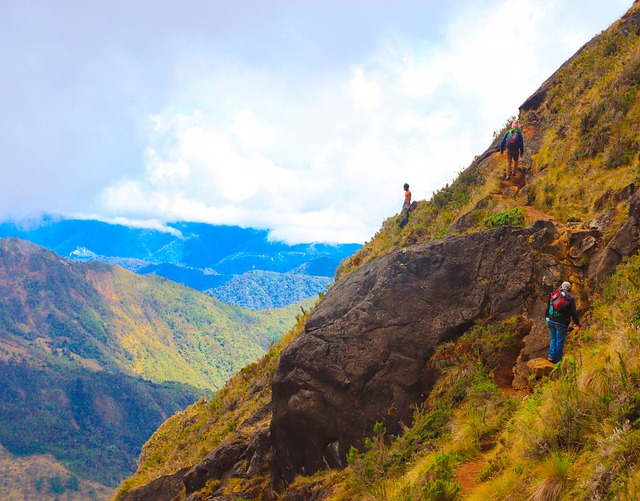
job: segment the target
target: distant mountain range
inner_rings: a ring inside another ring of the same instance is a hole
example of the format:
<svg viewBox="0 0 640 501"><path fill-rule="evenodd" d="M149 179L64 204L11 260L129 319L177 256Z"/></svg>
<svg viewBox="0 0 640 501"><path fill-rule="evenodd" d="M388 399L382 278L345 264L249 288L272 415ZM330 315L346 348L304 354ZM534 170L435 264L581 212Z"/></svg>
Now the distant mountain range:
<svg viewBox="0 0 640 501"><path fill-rule="evenodd" d="M236 372L262 356L273 342L294 325L302 307L309 308L313 300L280 309L253 311L234 306L162 277L137 275L121 268L99 262L78 263L63 259L52 251L17 238L0 239L0 470L7 464L13 464L7 455L19 458L11 469L22 468L10 476L0 471L0 499L54 499L56 494L65 499L94 499L88 492L112 488L133 471L141 446L164 420L204 396L213 394ZM39 474L32 468L37 462Z"/></svg>
<svg viewBox="0 0 640 501"><path fill-rule="evenodd" d="M99 261L120 266L139 274L156 274L199 290L230 303L256 309L277 308L317 295L329 285L340 262L360 248L360 244L340 244L312 243L292 245L269 241L267 231L229 226L216 226L198 223L172 223L167 226L169 231L135 228L92 220L58 219L50 216L37 221L0 222L0 237L19 237L55 251L61 256L76 261ZM257 296L249 285L259 283L260 291Z"/></svg>

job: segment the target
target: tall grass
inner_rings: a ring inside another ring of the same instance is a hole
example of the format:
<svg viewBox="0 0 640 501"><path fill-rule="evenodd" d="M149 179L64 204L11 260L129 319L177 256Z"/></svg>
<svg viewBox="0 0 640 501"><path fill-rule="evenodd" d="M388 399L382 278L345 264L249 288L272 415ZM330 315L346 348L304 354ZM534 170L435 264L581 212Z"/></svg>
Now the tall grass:
<svg viewBox="0 0 640 501"><path fill-rule="evenodd" d="M554 454L541 466L541 477L534 489L531 498L532 501L555 501L559 500L567 484L570 465L571 464L569 458L560 454Z"/></svg>

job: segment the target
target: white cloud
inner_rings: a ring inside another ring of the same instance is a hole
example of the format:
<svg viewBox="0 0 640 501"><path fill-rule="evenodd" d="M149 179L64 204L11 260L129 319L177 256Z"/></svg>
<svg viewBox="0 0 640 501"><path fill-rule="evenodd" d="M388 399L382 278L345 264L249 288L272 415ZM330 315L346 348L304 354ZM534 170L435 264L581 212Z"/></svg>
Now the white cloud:
<svg viewBox="0 0 640 501"><path fill-rule="evenodd" d="M491 133L517 112L517 106L549 75L540 73L542 55L536 52L536 41L555 12L553 3L545 4L546 10L531 0L508 0L489 9L473 4L444 29L445 36L436 44L420 38L382 40L366 59L342 72L326 75L321 80L307 79L276 69L255 71L238 64L208 68L208 72L183 76L181 99L197 111L187 114L164 113L151 119L158 127L147 157L146 176L108 188L106 199L110 213L155 215L164 220L181 219L270 228L274 237L290 241L315 240L366 241L387 217L398 211L402 201L402 183L410 182L415 199L426 198L468 165L491 142ZM186 100L183 89L193 90Z"/></svg>
<svg viewBox="0 0 640 501"><path fill-rule="evenodd" d="M272 229L272 237L292 241L313 240L368 241L384 219L400 210L403 182L410 182L415 199L423 199L452 179L489 145L493 133L542 82L587 39L630 6L626 0L506 0L443 2L375 2L363 9L362 2L254 2L197 4L167 3L165 11L142 8L141 2L97 2L58 8L43 0L28 0L29 8L42 14L22 16L32 24L20 25L16 2L0 22L0 51L4 50L12 79L0 80L0 101L14 125L0 136L6 164L17 168L0 187L0 214L25 206L50 212L99 214L102 219L125 218L138 221L197 221Z"/></svg>
<svg viewBox="0 0 640 501"><path fill-rule="evenodd" d="M379 106L381 99L381 90L378 82L366 76L363 67L358 67L352 70L352 75L350 85L351 97L356 110L371 111Z"/></svg>
<svg viewBox="0 0 640 501"><path fill-rule="evenodd" d="M182 233L178 230L169 226L164 223L154 219L141 220L139 219L130 219L122 217L109 218L105 218L98 214L69 214L69 216L75 219L86 220L95 220L104 222L109 224L126 226L131 228L150 229L168 233L177 237L183 237ZM42 221L34 221L34 226L36 227L41 226Z"/></svg>
<svg viewBox="0 0 640 501"><path fill-rule="evenodd" d="M272 140L272 134L267 124L260 123L250 110L242 110L235 118L230 128L230 132L236 136L241 142L244 147L257 150L262 150L270 144Z"/></svg>

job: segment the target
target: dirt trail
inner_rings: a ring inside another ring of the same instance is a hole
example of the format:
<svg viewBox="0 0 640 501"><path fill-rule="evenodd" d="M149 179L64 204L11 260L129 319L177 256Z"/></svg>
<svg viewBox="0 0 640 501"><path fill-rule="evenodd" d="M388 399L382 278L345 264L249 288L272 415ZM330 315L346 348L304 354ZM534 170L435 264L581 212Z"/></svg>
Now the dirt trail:
<svg viewBox="0 0 640 501"><path fill-rule="evenodd" d="M521 190L526 184L525 174L521 170L517 170L515 174L508 180L502 179L501 182L501 195L497 195L502 199L506 198L504 197L505 192L513 188L517 191ZM553 220L552 216L532 206L527 205L519 207L525 214L526 220L529 222L533 222L539 220Z"/></svg>
<svg viewBox="0 0 640 501"><path fill-rule="evenodd" d="M476 480L481 470L487 465L488 461L494 450L495 445L483 451L478 457L461 465L456 471L455 476L455 481L461 488L460 493L464 499L473 492L478 486ZM512 363L505 361L498 366L495 376L495 381L499 389L504 393L510 396L522 396L524 393L512 387L513 378Z"/></svg>
<svg viewBox="0 0 640 501"><path fill-rule="evenodd" d="M477 458L460 466L456 472L455 482L460 486L460 493L463 498L472 493L477 486L476 479L479 473L486 464L488 460L487 457L488 453L485 453Z"/></svg>
<svg viewBox="0 0 640 501"><path fill-rule="evenodd" d="M486 466L494 448L493 447L483 451L478 457L463 464L456 470L455 479L456 483L461 487L460 493L464 499L475 491L478 486L476 480L481 470ZM513 364L505 361L499 365L495 375L495 382L501 391L510 396L516 396L524 394L512 387L513 375L512 368ZM501 195L496 195L502 199L508 198L504 196L506 190L520 191L526 184L525 174L519 170L509 180L501 179ZM529 223L539 220L553 220L552 216L532 206L520 206L520 208L525 214L525 218Z"/></svg>

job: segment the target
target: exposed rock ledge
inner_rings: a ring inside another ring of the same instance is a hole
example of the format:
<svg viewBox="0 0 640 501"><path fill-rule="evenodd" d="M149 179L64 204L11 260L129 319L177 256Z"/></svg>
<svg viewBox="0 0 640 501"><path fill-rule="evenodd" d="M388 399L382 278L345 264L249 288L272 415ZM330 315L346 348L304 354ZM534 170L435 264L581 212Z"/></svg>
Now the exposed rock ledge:
<svg viewBox="0 0 640 501"><path fill-rule="evenodd" d="M598 288L603 279L611 274L623 257L636 253L640 248L640 190L630 196L629 220L606 246L602 244L600 228L579 225L557 228L550 222L539 221L528 228L509 227L421 244L398 250L361 268L333 287L308 320L305 330L282 354L273 385L271 434L273 442L277 480L289 483L297 473L309 474L326 467L343 468L346 454L351 445L361 448L365 437L371 434L375 421L383 421L391 434L399 433L412 416L412 405L423 400L433 384L423 370L437 344L457 337L477 320L499 321L515 314L530 319L531 331L523 338L523 348L516 364L514 385L523 384L529 373L528 360L546 356L548 336L543 314L548 293L563 280L572 280L579 310L588 310L588 290Z"/></svg>
<svg viewBox="0 0 640 501"><path fill-rule="evenodd" d="M271 428L278 473L284 482L290 482L297 473L309 474L326 467L345 467L344 458L351 445L362 447L364 437L370 435L375 421L384 421L390 434L400 433L403 423L410 423L412 415L411 405L424 399L432 384L422 370L438 343L460 336L475 320L490 318L496 321L516 314L528 316L537 311L542 316L542 307L535 307L554 284L575 271L552 254L541 252L557 238L557 231L550 222L539 222L528 228L507 227L413 246L396 251L363 267L333 287L308 320L305 330L282 354L279 368L273 383L272 420Z"/></svg>

